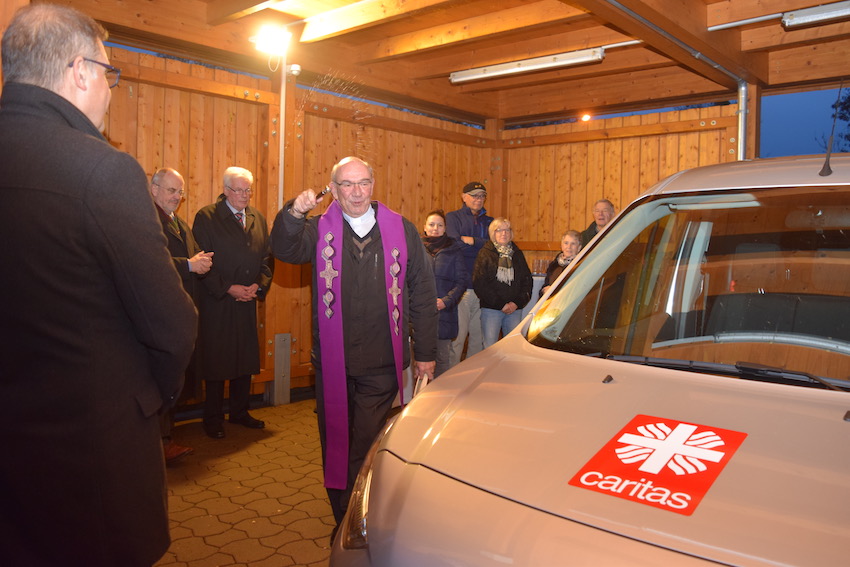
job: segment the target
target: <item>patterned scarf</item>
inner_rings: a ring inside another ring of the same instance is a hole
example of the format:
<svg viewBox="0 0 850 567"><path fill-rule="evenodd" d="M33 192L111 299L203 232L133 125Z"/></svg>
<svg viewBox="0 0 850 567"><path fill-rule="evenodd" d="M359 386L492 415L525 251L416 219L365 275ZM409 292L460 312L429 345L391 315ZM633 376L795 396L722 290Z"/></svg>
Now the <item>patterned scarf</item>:
<svg viewBox="0 0 850 567"><path fill-rule="evenodd" d="M512 266L512 257L514 250L511 242L504 246L493 243L499 254L498 265L496 277L498 281L510 285L514 279L514 270Z"/></svg>
<svg viewBox="0 0 850 567"><path fill-rule="evenodd" d="M567 258L564 254L562 251L558 256L557 259L558 266L565 267L570 263L573 258Z"/></svg>

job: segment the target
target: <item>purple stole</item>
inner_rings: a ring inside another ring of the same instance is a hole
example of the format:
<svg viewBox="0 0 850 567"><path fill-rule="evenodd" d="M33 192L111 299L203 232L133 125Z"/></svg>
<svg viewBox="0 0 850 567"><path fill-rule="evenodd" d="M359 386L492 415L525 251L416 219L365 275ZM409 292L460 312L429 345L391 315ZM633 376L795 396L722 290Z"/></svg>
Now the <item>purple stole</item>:
<svg viewBox="0 0 850 567"><path fill-rule="evenodd" d="M325 430L326 443L324 467L325 488L345 489L347 485L349 454L349 422L342 314L340 303L344 222L341 206L335 200L318 219L318 238L315 262L317 283L319 334L321 338L321 361L323 380ZM403 301L398 301L404 287L407 259L407 248L402 217L378 202L376 219L381 235L386 276L386 295L396 372L403 405L403 350L406 333L401 327L403 319Z"/></svg>

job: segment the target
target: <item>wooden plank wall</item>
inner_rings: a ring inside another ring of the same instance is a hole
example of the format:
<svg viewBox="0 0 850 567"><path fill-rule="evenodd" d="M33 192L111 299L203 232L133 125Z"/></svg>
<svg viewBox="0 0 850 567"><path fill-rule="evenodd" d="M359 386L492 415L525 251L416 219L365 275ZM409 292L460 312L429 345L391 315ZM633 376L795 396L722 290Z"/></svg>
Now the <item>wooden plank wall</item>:
<svg viewBox="0 0 850 567"><path fill-rule="evenodd" d="M664 176L687 167L734 160L735 105L504 131L491 124L484 130L364 102L348 91L348 98L294 88L294 79L288 79L285 125L287 160L284 198L290 198L303 188L321 189L328 181L332 165L346 155L358 155L375 166L375 197L419 225L430 209L458 209L462 185L472 180L482 181L489 188L488 213L512 219L516 238L531 260L552 257L559 235L567 228L584 229L590 221L589 209L598 198L610 198L619 209ZM105 132L112 144L136 157L149 176L161 166L173 166L185 175L188 194L178 213L191 222L198 209L214 201L221 191L222 171L229 165L241 165L255 172L257 190L252 200L271 224L277 212L280 98L273 81L113 47L109 49L112 62L123 69L121 85L114 90ZM272 379L272 339L276 333L289 333L292 339L291 370L293 387L310 384L310 270L277 262L274 287L260 310L263 380Z"/></svg>
<svg viewBox="0 0 850 567"><path fill-rule="evenodd" d="M199 209L216 201L223 190L223 173L228 166L236 165L250 169L255 176L253 204L268 216L271 202L275 202L277 193L277 147L269 133L269 113L277 113L277 105L259 104L252 93L263 92L264 99L269 100L271 80L113 47L108 49L111 63L123 69L120 86L112 90L112 99L106 121L105 134L114 146L135 156L149 177L160 167L173 167L182 173L186 182L186 196L177 213L192 224ZM273 362L269 355L266 320L270 301L260 305L259 316L264 380L272 379ZM227 92L239 93L250 92L243 100ZM188 80L190 88L178 88ZM262 391L263 385L257 384L254 391ZM232 91L220 88L225 85L231 87Z"/></svg>

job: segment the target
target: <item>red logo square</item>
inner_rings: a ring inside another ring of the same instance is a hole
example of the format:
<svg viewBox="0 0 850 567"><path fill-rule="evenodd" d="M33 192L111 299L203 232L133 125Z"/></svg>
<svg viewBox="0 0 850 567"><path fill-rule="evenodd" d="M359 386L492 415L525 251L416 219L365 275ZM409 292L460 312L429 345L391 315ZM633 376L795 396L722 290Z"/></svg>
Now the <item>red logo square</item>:
<svg viewBox="0 0 850 567"><path fill-rule="evenodd" d="M725 466L746 438L746 433L645 415L637 415L599 451L570 481L570 485L595 491L685 515L691 515Z"/></svg>

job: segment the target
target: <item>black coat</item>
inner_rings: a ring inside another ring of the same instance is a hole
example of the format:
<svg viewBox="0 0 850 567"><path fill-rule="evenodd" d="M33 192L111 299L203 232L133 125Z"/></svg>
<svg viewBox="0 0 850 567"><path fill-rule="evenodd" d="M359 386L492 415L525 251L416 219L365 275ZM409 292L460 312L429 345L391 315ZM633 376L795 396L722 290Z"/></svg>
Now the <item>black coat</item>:
<svg viewBox="0 0 850 567"><path fill-rule="evenodd" d="M456 338L458 333L458 320L457 305L464 293L471 285L471 280L466 268L463 249L454 239L447 237L451 244L438 250L432 254L426 242L426 247L432 260L432 266L435 279L437 298L442 300L446 307L439 311L439 323L438 338L443 340Z"/></svg>
<svg viewBox="0 0 850 567"><path fill-rule="evenodd" d="M199 278L203 277L189 271L188 260L202 250L195 239L192 231L187 222L175 214L174 218L179 226L175 228L169 216L157 206L157 210L167 242L167 247L172 259L173 264L181 278L184 289L196 304L200 286ZM197 398L202 396L201 381L196 379L195 374L197 348L186 370L182 399Z"/></svg>
<svg viewBox="0 0 850 567"><path fill-rule="evenodd" d="M169 546L164 467L158 413L164 398L172 403L179 391L195 338L196 312L173 267L144 173L134 158L111 147L87 117L65 99L40 87L6 82L0 101L0 194L5 219L0 225L0 281L4 290L0 303L0 448L0 563L7 565L128 566L153 564Z"/></svg>
<svg viewBox="0 0 850 567"><path fill-rule="evenodd" d="M216 203L206 206L197 212L193 226L194 235L200 247L207 252L214 252L211 270L203 277L198 299L200 322L197 362L197 376L205 380L226 380L260 373L260 363L257 326L257 301L238 302L226 292L234 284L249 286L255 283L259 285L258 298L263 298L271 285L274 265L270 250L267 223L262 214L253 207L245 207L247 231L237 221L221 195Z"/></svg>
<svg viewBox="0 0 850 567"><path fill-rule="evenodd" d="M353 232L347 222L343 222L344 231L343 246L342 304L344 345L347 371L350 375L395 374L395 365L386 306L386 287L384 281L384 257L379 227L373 228L370 242L362 251L353 244ZM405 286L402 296L404 306L402 328L411 329L414 360L425 362L436 361L437 322L436 295L433 274L417 229L409 220L403 219L408 255ZM276 217L272 233L274 255L281 261L295 264L314 263L318 238L318 215L307 219L296 219L288 212L291 202L286 203ZM313 363L320 370L322 344L319 336L318 307L322 302L318 295L321 288L317 285L316 270L312 269L312 299ZM410 348L403 348L403 368L410 364ZM340 348L339 344L329 348Z"/></svg>
<svg viewBox="0 0 850 567"><path fill-rule="evenodd" d="M529 268L521 250L513 243L512 265L514 269L514 278L511 284L499 282L496 277L498 265L499 254L492 241L488 241L482 248L477 257L473 277L473 287L480 301L481 308L486 308L500 310L509 302L514 302L519 309L523 309L530 300L533 287L533 279Z"/></svg>
<svg viewBox="0 0 850 567"><path fill-rule="evenodd" d="M175 214L174 218L178 224L179 230L174 227L169 216L157 206L158 215L161 222L162 228L167 240L167 247L172 259L174 266L180 276L185 291L196 301L199 276L189 271L188 260L202 251L195 238L192 231L187 222Z"/></svg>

